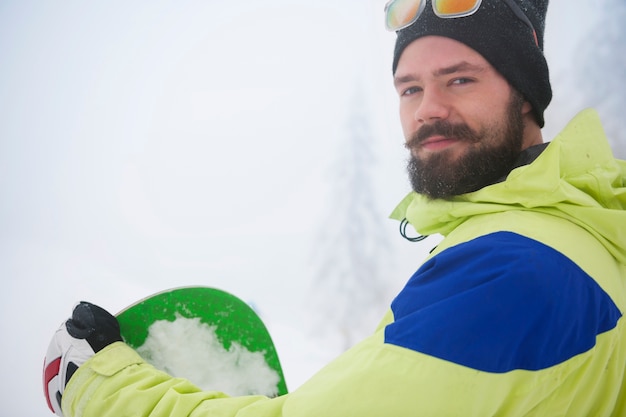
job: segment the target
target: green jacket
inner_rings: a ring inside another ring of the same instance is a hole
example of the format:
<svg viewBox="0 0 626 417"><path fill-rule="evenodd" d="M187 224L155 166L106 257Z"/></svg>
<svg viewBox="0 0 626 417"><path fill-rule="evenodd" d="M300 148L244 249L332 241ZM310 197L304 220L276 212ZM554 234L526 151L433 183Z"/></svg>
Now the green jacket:
<svg viewBox="0 0 626 417"><path fill-rule="evenodd" d="M406 218L422 234L443 234L445 238L398 295L376 332L337 358L292 393L273 399L255 396L230 398L217 392L202 392L185 380L172 378L144 363L134 351L121 342L109 346L80 367L67 386L62 400L65 416L111 417L138 416L206 417L211 416L325 416L477 416L626 416L626 329L622 314L626 307L626 162L614 160L595 112L587 110L576 117L533 163L514 169L505 181L453 199L431 201L411 193L392 214L399 219Z"/></svg>

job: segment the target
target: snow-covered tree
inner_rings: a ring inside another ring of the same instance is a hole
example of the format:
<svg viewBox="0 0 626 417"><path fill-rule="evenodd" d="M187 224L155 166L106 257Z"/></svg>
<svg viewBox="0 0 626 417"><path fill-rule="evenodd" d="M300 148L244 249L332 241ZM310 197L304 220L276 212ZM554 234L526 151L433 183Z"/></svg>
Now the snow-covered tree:
<svg viewBox="0 0 626 417"><path fill-rule="evenodd" d="M339 332L345 349L355 342L373 331L373 327L382 316L389 302L384 283L385 272L382 263L387 246L384 230L385 216L380 213L376 205L373 174L376 161L374 149L375 141L370 127L364 94L360 90L355 96L350 110L344 142L340 143L337 158L330 176L331 186L331 196L326 219L320 225L319 239L315 242L314 264L315 272L313 277L312 298L319 325L328 331Z"/></svg>
<svg viewBox="0 0 626 417"><path fill-rule="evenodd" d="M626 105L626 56L626 0L599 0L595 3L601 16L581 43L574 65L575 78L576 82L575 87L581 95L585 104L596 108L599 112L616 157L626 158L626 118L623 114Z"/></svg>

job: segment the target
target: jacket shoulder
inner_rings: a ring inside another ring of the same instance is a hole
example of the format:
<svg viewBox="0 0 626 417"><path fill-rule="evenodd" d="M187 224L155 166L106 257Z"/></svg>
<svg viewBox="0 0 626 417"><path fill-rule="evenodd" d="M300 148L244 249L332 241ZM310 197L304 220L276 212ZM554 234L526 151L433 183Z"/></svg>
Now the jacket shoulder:
<svg viewBox="0 0 626 417"><path fill-rule="evenodd" d="M416 272L392 304L394 322L385 328L385 342L410 349L482 371L493 372L506 372L516 369L534 370L543 369L565 361L592 348L598 335L615 327L621 313L608 295L593 279L571 260L551 247L530 238L512 232L495 232L446 249L430 259Z"/></svg>

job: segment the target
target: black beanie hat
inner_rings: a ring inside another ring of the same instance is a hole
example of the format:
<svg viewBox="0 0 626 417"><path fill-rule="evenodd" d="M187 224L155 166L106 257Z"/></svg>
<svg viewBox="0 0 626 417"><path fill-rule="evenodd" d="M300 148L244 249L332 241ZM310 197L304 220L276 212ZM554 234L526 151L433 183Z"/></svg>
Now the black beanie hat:
<svg viewBox="0 0 626 417"><path fill-rule="evenodd" d="M543 52L543 40L548 0L513 0L530 20L535 30L539 46L535 43L535 39L530 29L522 20L518 18L504 0L483 0L478 10L470 16L457 18L440 18L434 14L430 0L419 17L412 25L397 32L393 63L393 73L395 74L399 59L404 49L413 41L421 37L432 35L448 37L465 44L479 53L522 94L527 101L531 103L535 117L540 127L544 126L543 114L552 97L548 67Z"/></svg>

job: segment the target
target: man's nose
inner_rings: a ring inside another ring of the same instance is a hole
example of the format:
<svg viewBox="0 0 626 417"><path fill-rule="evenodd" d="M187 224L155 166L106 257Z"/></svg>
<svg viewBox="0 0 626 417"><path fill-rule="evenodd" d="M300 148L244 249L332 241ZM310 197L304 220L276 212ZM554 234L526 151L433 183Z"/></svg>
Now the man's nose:
<svg viewBox="0 0 626 417"><path fill-rule="evenodd" d="M426 124L445 119L449 116L450 109L449 108L449 103L444 93L434 88L430 89L425 89L423 92L422 98L415 112L414 116L416 121L421 124Z"/></svg>

